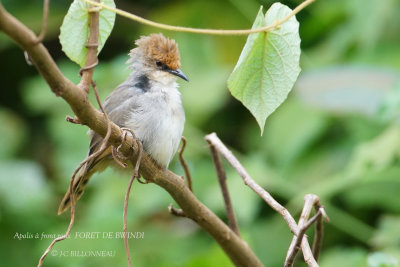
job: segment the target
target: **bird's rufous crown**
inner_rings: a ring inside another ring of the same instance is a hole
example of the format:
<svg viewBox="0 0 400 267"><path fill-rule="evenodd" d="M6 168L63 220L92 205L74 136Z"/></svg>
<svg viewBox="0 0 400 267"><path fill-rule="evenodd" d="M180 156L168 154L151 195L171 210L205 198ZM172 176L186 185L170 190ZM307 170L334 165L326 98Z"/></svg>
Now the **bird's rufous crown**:
<svg viewBox="0 0 400 267"><path fill-rule="evenodd" d="M143 36L134 43L143 50L146 56L154 60L159 61L164 64L169 68L173 70L180 68L180 57L177 44L173 39L166 38L160 33L158 34L152 34L148 36Z"/></svg>

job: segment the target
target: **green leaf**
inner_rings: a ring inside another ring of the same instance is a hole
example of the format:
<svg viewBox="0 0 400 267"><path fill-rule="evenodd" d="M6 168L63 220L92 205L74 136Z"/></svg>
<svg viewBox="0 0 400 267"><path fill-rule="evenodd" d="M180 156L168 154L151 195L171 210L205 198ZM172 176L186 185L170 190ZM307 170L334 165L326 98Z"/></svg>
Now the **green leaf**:
<svg viewBox="0 0 400 267"><path fill-rule="evenodd" d="M256 119L260 127L262 135L266 118L280 106L287 97L295 82L300 72L299 62L300 54L300 50L299 23L293 15L288 21L281 25L279 29L275 29L267 33L258 33L249 35L235 68L228 80L228 87L233 96L243 103L250 111ZM253 29L273 24L275 20L280 20L289 14L292 10L286 6L279 3L273 4L264 17L262 13L262 6L253 25Z"/></svg>
<svg viewBox="0 0 400 267"><path fill-rule="evenodd" d="M83 67L85 64L87 53L87 49L85 46L87 42L89 34L89 16L88 9L90 6L81 0L74 0L69 9L61 27L59 36L62 47L62 49L71 60ZM99 14L99 39L98 54L101 51L114 25L115 19L115 13L109 10L102 9ZM104 0L102 1L106 6L115 7L115 4L113 0Z"/></svg>

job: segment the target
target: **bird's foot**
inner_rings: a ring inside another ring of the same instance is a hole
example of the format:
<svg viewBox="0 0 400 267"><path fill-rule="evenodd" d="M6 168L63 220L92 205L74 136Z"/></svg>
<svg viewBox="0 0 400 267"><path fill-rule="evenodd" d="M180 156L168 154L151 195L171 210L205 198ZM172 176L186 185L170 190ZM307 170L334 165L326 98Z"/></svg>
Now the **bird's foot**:
<svg viewBox="0 0 400 267"><path fill-rule="evenodd" d="M143 152L143 146L140 140L136 138L135 134L134 134L133 130L132 130L128 128L120 128L123 132L121 138L121 142L125 142L128 131L129 132L135 140L137 144L138 148L137 160L134 164L132 160L132 164L134 165L134 171L133 176L137 179L139 183L146 184L150 182L146 179L144 179L144 181L140 179L141 177L139 171L141 161ZM120 151L121 145L116 148L117 149L113 148L113 153L114 159L116 158L114 154L123 159L123 160L127 160L131 157L125 157ZM126 168L126 163L125 166Z"/></svg>
<svg viewBox="0 0 400 267"><path fill-rule="evenodd" d="M118 148L112 147L112 156L115 162L123 168L126 168L127 166L127 164L121 161L129 159L123 155L118 150Z"/></svg>
<svg viewBox="0 0 400 267"><path fill-rule="evenodd" d="M131 133L132 137L135 138L136 138L135 134L134 133L131 129L127 128L121 128L123 132L122 131L121 139L121 143L117 148L113 147L112 150L112 154L113 158L117 164L126 169L127 165L125 162L122 161L126 161L129 160L129 157L124 156L120 151L122 144L126 139L127 134L128 132Z"/></svg>
<svg viewBox="0 0 400 267"><path fill-rule="evenodd" d="M137 159L135 165L134 172L133 176L137 178L138 182L146 184L148 183L148 180L146 178L144 182L141 180L140 179L141 177L139 171L140 166L143 153L143 146L140 140L138 139L136 139L136 140L138 147L138 154Z"/></svg>

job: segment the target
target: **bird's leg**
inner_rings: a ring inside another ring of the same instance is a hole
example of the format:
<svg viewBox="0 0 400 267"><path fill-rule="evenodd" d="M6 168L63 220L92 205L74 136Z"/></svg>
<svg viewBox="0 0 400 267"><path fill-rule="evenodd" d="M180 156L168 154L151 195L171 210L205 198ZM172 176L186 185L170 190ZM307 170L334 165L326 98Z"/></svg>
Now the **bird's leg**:
<svg viewBox="0 0 400 267"><path fill-rule="evenodd" d="M128 165L120 160L126 160L127 158L128 157L124 157L121 153L118 153L116 148L114 147L112 147L112 155L115 162L123 168L126 168L127 166Z"/></svg>
<svg viewBox="0 0 400 267"><path fill-rule="evenodd" d="M138 139L136 139L136 140L138 147L138 156L136 161L134 170L134 174L133 174L135 178L136 178L139 183L144 184L148 184L149 182L148 180L144 178L144 181L140 179L141 177L139 172L139 168L140 166L143 153L143 146L140 140Z"/></svg>
<svg viewBox="0 0 400 267"><path fill-rule="evenodd" d="M122 142L126 140L126 136L128 131L136 141L138 146L138 155L134 168L134 177L137 178L138 183L147 184L148 182L147 180L143 181L140 179L141 177L139 173L139 169L141 161L143 151L143 147L141 141L137 139L132 129L126 128L121 128L122 131L123 129L123 135L122 133L121 140ZM126 168L126 164L121 162L120 159L124 160L128 160L129 158L130 157L125 157L120 151L121 145L116 148L114 146L112 152L114 160L120 165Z"/></svg>
<svg viewBox="0 0 400 267"><path fill-rule="evenodd" d="M135 166L134 171L134 177L138 179L138 182L140 177L141 177L139 173L139 169L143 153L143 148L142 144L140 140L136 139L137 144L139 149L138 151L138 155ZM146 180L146 183L148 183L148 180Z"/></svg>
<svg viewBox="0 0 400 267"><path fill-rule="evenodd" d="M127 157L126 157L121 153L119 151L121 144L118 148L112 147L112 155L115 162L122 167L125 168L127 167L127 164L123 162L122 161L122 160L126 160L129 158ZM126 131L123 131L121 138L122 143L125 139L126 137Z"/></svg>
<svg viewBox="0 0 400 267"><path fill-rule="evenodd" d="M193 193L192 185L192 181L190 171L188 166L183 156L183 153L185 149L186 145L186 139L183 135L181 138L182 144L181 148L179 150L179 160L184 170L186 176L187 182L187 184L191 192L192 191ZM183 180L184 178L185 180L184 176L181 176Z"/></svg>

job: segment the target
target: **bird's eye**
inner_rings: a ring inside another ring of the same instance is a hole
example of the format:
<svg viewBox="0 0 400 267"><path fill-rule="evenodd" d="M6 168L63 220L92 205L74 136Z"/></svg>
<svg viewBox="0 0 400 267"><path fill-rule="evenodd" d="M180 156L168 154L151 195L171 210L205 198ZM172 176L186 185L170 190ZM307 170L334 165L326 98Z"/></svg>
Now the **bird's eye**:
<svg viewBox="0 0 400 267"><path fill-rule="evenodd" d="M163 65L162 62L157 60L156 63L157 66L160 67Z"/></svg>

